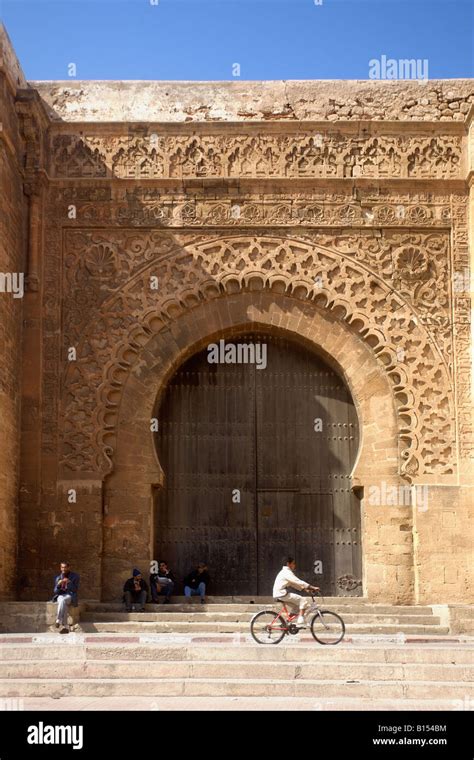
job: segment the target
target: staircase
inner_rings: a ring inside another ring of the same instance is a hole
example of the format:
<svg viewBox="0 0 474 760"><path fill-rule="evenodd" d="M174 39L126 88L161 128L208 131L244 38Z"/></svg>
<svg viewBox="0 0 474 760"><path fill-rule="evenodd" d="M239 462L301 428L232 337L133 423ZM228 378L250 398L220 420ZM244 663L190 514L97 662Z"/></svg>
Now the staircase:
<svg viewBox="0 0 474 760"><path fill-rule="evenodd" d="M259 610L269 607L274 608L272 597L208 597L206 605L201 605L199 599L194 596L190 602L186 602L184 597L173 597L172 604L146 605L146 612L124 612L123 605L116 603L86 603L85 610L81 612L80 627L83 632L116 633L248 633L250 618ZM448 626L441 623L440 619L429 606L399 606L374 604L361 597L339 597L326 599L323 607L339 613L344 619L346 626L346 635L357 634L398 634L422 636L443 635L449 632Z"/></svg>
<svg viewBox="0 0 474 760"><path fill-rule="evenodd" d="M256 645L249 633L249 620L258 610L274 606L271 597L208 597L204 606L197 597L188 602L176 596L171 604L147 605L145 612L125 613L120 603L82 602L79 621L68 636L61 636L47 625L27 635L24 628L0 635L0 698L22 699L25 709L132 709L154 710L211 709L338 710L473 709L474 638L449 631L449 619L443 607L417 606L405 607L370 603L364 598L331 598L323 606L340 613L346 623L346 638L337 646L318 645L307 630L284 639L279 645ZM458 614L462 626L472 627L472 609L461 605ZM54 605L48 605L46 620L54 620Z"/></svg>
<svg viewBox="0 0 474 760"><path fill-rule="evenodd" d="M81 698L90 710L96 705L112 707L118 702L125 709L133 705L133 709L180 709L192 707L208 709L446 709L450 710L473 709L472 679L474 668L474 645L461 641L430 644L348 643L324 647L308 639L291 638L276 646L260 646L251 642L248 637L229 637L226 643L214 643L197 638L190 642L187 637L151 636L125 637L75 634L65 637L43 634L26 643L24 638L11 636L6 644L0 641L0 698L24 698L26 710L43 707L46 703L65 710L69 700L57 702L58 698L69 698L70 709L80 709Z"/></svg>

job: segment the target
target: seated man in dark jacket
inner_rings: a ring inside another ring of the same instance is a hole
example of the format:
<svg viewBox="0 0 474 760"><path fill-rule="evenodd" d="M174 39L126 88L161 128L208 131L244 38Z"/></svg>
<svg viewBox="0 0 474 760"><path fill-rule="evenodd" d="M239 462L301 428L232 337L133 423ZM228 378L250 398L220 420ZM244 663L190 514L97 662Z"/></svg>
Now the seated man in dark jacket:
<svg viewBox="0 0 474 760"><path fill-rule="evenodd" d="M185 596L189 598L193 595L201 595L201 604L205 603L206 588L208 587L210 581L210 577L208 572L206 563L200 562L195 570L190 573L184 580L184 590Z"/></svg>
<svg viewBox="0 0 474 760"><path fill-rule="evenodd" d="M164 603L170 603L170 598L174 590L175 578L165 561L160 561L158 565L158 573L152 573L150 576L150 586L152 599L154 603L158 604L159 602L158 596L162 595L165 596Z"/></svg>
<svg viewBox="0 0 474 760"><path fill-rule="evenodd" d="M71 571L70 566L68 562L61 562L60 567L60 575L55 577L54 585L54 589L52 601L58 603L58 607L56 623L56 627L60 629L60 633L69 634L68 619L68 605L77 606L78 604L79 575Z"/></svg>
<svg viewBox="0 0 474 760"><path fill-rule="evenodd" d="M140 570L135 568L132 572L132 577L125 582L123 590L124 592L124 599L126 607L126 611L129 612L132 610L132 606L138 605L138 611L144 611L148 592L148 586L142 577Z"/></svg>

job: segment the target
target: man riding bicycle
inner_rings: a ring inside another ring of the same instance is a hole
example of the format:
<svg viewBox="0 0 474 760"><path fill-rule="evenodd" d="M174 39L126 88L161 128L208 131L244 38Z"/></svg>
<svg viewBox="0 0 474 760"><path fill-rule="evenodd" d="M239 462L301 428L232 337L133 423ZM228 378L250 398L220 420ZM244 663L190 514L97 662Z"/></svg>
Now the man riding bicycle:
<svg viewBox="0 0 474 760"><path fill-rule="evenodd" d="M273 597L277 601L299 610L299 615L295 624L301 628L306 627L306 623L304 617L305 612L310 602L309 598L289 592L288 587L315 592L319 591L319 588L311 585L297 577L294 573L296 567L296 563L293 557L287 556L284 560L282 568L275 579L273 590Z"/></svg>

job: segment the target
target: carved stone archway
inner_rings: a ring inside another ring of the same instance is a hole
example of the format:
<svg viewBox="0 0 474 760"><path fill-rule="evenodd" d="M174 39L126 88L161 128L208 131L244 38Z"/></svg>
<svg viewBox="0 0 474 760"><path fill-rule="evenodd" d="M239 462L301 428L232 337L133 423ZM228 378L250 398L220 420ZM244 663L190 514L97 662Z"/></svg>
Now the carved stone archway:
<svg viewBox="0 0 474 760"><path fill-rule="evenodd" d="M123 284L103 301L104 277L119 270L118 252L94 242L88 251L77 248L90 275L87 292L90 302L82 305L88 319L81 325L73 309L74 323L68 323L68 345L79 343L78 361L66 370L63 412L63 448L61 460L65 478L73 471L109 473L113 467L111 457L115 448L117 411L123 382L140 355L140 347L168 324L171 329L177 316L205 301L246 290L270 290L274 295L285 293L312 304L345 322L371 348L392 384L398 412L399 443L399 472L408 480L423 477L452 475L456 469L453 390L445 353L450 353L443 330L425 327L425 312L431 313L430 297L417 288L417 299L412 292L411 269L429 267L428 256L442 250L443 240L434 234L425 240L426 250L420 248L418 236L400 236L388 243L352 236L340 238L336 250L295 238L240 236L193 239L187 246L180 236L158 238L160 257L140 237L133 252L141 263L134 272L132 255L125 268ZM149 289L152 276L160 282L158 293ZM73 272L82 268L73 258ZM97 261L101 272L93 274Z"/></svg>
<svg viewBox="0 0 474 760"><path fill-rule="evenodd" d="M398 425L394 397L389 380L370 348L341 321L319 309L315 304L288 295L249 290L235 295L224 295L198 305L173 320L173 324L152 335L141 347L138 358L125 381L117 414L114 470L107 479L105 489L106 514L104 528L103 575L103 598L115 598L117 587L131 563L139 561L144 567L152 557L153 509L152 489L163 482L163 474L157 456L150 421L157 409L168 381L183 361L211 341L250 330L256 330L288 336L320 353L344 378L352 394L359 418L361 438L359 454L352 475L354 486L362 486L381 481L391 484L403 482L398 473ZM372 579L385 561L387 548L370 538L377 535L377 524L392 524L409 519L396 508L383 507L379 513L364 506L362 520L364 563L364 591L375 598L378 590ZM400 579L397 599L410 599L413 569L408 565Z"/></svg>
<svg viewBox="0 0 474 760"><path fill-rule="evenodd" d="M3 355L6 382L5 481L0 507L6 529L0 541L0 592L13 598L18 580L21 599L44 599L58 558L66 555L80 573L83 598L120 598L122 580L133 564L150 559L151 491L162 477L148 430L155 399L178 363L205 341L253 324L304 342L335 363L352 388L364 435L353 481L363 487L364 592L372 600L433 604L471 601L473 582L469 528L472 517L472 330L470 286L472 271L474 131L472 82L436 82L426 107L425 88L415 83L258 83L250 112L248 87L236 93L234 85L218 84L220 113L207 109L209 86L148 82L144 102L135 83L123 86L119 103L108 84L77 85L76 108L70 109L70 90L48 83L30 88L24 79L5 39L2 138L8 157L4 173L11 244L2 247L6 271L26 272L24 301L5 299ZM410 495L405 507L370 504L368 485L401 485ZM345 102L356 91L361 107L348 114L333 101Z"/></svg>
<svg viewBox="0 0 474 760"><path fill-rule="evenodd" d="M429 256L441 256L446 242L441 235L394 234L382 241L353 233L339 236L331 248L328 235L312 239L289 236L217 235L134 233L134 245L126 250L95 233L75 232L68 253L73 280L66 277L65 303L77 297L89 299L81 305L82 322L73 308L64 318L68 345L78 343L78 361L65 372L62 420L62 484L78 479L95 484L95 500L104 500L102 596L113 599L132 562L151 560L151 488L161 483L162 475L148 430L158 394L179 364L209 341L236 330L267 329L290 332L300 341L306 340L338 366L351 391L361 420L362 445L354 473L354 485L406 483L452 476L456 468L452 385L447 364L448 338L442 328L424 325L431 306L428 279L420 287L412 280L412 269L430 274ZM362 527L364 538L364 590L373 599L387 600L387 579L390 575L390 601L413 601L413 530L411 509L382 506L376 510L364 507ZM72 287L82 277L88 286L76 296ZM152 277L159 281L159 291L149 289ZM107 281L111 275L116 288L112 293ZM96 488L107 477L105 493Z"/></svg>

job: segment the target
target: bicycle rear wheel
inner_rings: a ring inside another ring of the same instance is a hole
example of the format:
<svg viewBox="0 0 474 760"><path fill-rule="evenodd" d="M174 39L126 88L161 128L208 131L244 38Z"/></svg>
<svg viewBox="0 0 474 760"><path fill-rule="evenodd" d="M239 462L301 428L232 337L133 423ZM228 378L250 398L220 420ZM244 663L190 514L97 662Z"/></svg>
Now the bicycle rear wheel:
<svg viewBox="0 0 474 760"><path fill-rule="evenodd" d="M283 619L278 613L267 610L258 613L252 618L250 626L251 635L258 644L278 644L284 637L286 630L286 625Z"/></svg>
<svg viewBox="0 0 474 760"><path fill-rule="evenodd" d="M337 644L342 640L345 634L345 624L341 617L335 613L327 610L321 610L313 616L311 623L311 632L316 641L321 644Z"/></svg>

